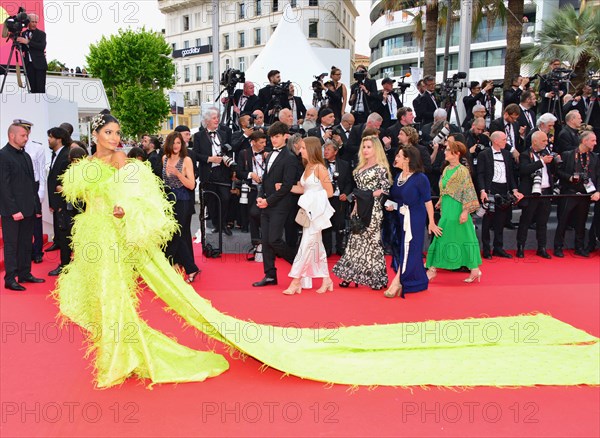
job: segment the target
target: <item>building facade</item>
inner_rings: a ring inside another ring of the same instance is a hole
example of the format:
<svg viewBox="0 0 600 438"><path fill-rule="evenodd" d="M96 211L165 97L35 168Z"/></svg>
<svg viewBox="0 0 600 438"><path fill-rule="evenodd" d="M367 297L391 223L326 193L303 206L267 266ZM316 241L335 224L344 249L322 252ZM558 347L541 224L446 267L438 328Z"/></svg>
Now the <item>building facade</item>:
<svg viewBox="0 0 600 438"><path fill-rule="evenodd" d="M418 67L420 58L422 67L423 47L420 48L414 35L415 28L411 14L417 9L402 10L391 12L384 11L382 0L372 0L370 12L371 29L370 33L371 61L369 69L371 77L378 79L402 76L410 71L411 67ZM486 20L482 21L476 36L472 37L470 61L469 79L480 81L488 79L497 80L504 78L504 63L506 48L506 26L499 21L489 26ZM521 47L525 49L534 45L536 34L542 30L544 20L548 20L564 1L548 0L540 1L524 0L524 17L519 17L523 22ZM449 75L458 71L458 58L460 27L458 20L453 27L450 39ZM445 31L437 36L437 82L441 81L444 63ZM528 73L524 65L523 74Z"/></svg>
<svg viewBox="0 0 600 438"><path fill-rule="evenodd" d="M353 57L355 41L355 20L358 14L351 0L227 0L218 2L219 32L219 73L231 68L245 71L257 57L273 33L281 19L299 22L311 46L349 49ZM165 37L173 49L173 56L177 69L176 91L183 92L186 106L196 106L213 101L220 90L213 91L213 60L212 21L215 14L210 0L158 0L159 8L166 17ZM290 51L294 51L294 41L289 41Z"/></svg>

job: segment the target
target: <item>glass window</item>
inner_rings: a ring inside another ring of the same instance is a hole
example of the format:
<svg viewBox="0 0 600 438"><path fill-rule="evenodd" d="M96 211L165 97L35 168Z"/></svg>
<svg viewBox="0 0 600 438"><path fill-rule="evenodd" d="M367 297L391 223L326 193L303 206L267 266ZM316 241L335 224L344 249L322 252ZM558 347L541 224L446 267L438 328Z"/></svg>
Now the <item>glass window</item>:
<svg viewBox="0 0 600 438"><path fill-rule="evenodd" d="M246 71L245 70L245 57L239 57L238 60L238 69L242 72Z"/></svg>
<svg viewBox="0 0 600 438"><path fill-rule="evenodd" d="M177 50L177 45L176 43L172 43L172 49L173 51Z"/></svg>
<svg viewBox="0 0 600 438"><path fill-rule="evenodd" d="M238 47L240 48L244 48L245 46L245 32L239 32L238 35Z"/></svg>
<svg viewBox="0 0 600 438"><path fill-rule="evenodd" d="M212 50L212 36L209 36L208 39L208 44L211 48Z"/></svg>
<svg viewBox="0 0 600 438"><path fill-rule="evenodd" d="M225 58L225 70L227 70L231 68L231 63L229 58Z"/></svg>
<svg viewBox="0 0 600 438"><path fill-rule="evenodd" d="M202 21L202 13L199 12L194 14L194 19L195 27L197 30L200 26Z"/></svg>
<svg viewBox="0 0 600 438"><path fill-rule="evenodd" d="M256 16L260 16L262 13L262 8L261 1L263 0L256 0L255 9L255 14Z"/></svg>
<svg viewBox="0 0 600 438"><path fill-rule="evenodd" d="M201 38L197 38L196 41L196 45L197 47L201 46Z"/></svg>
<svg viewBox="0 0 600 438"><path fill-rule="evenodd" d="M342 48L345 48L346 44L346 39L345 35L342 35Z"/></svg>
<svg viewBox="0 0 600 438"><path fill-rule="evenodd" d="M239 19L245 19L246 17L246 6L244 2L243 2L239 4Z"/></svg>
<svg viewBox="0 0 600 438"><path fill-rule="evenodd" d="M458 68L458 54L453 54L449 56L448 65L448 70L457 70ZM439 55L438 57L437 55L437 66L436 71L443 71L444 67L444 57L443 55Z"/></svg>
<svg viewBox="0 0 600 438"><path fill-rule="evenodd" d="M230 46L230 38L229 34L224 34L224 41L223 46L224 44L223 50L229 50Z"/></svg>
<svg viewBox="0 0 600 438"><path fill-rule="evenodd" d="M183 31L189 31L190 29L190 19L189 15L184 15L183 18Z"/></svg>
<svg viewBox="0 0 600 438"><path fill-rule="evenodd" d="M272 12L277 12L279 9L279 4L278 0L273 0L272 3Z"/></svg>
<svg viewBox="0 0 600 438"><path fill-rule="evenodd" d="M297 6L297 0L290 0L290 5L292 8L296 8Z"/></svg>
<svg viewBox="0 0 600 438"><path fill-rule="evenodd" d="M212 62L208 62L208 79L211 80L212 80L214 75L213 62L211 61Z"/></svg>
<svg viewBox="0 0 600 438"><path fill-rule="evenodd" d="M187 41L184 41L184 49L186 49L190 47L190 45L189 41L185 40Z"/></svg>
<svg viewBox="0 0 600 438"><path fill-rule="evenodd" d="M197 90L196 93L196 99L198 103L198 105L200 105L202 101L202 94L201 90Z"/></svg>
<svg viewBox="0 0 600 438"><path fill-rule="evenodd" d="M190 83L190 70L189 66L185 66L187 67L184 67L184 82L188 83L189 81Z"/></svg>
<svg viewBox="0 0 600 438"><path fill-rule="evenodd" d="M473 68L478 68L485 67L486 65L486 52L484 51L480 51L478 52L471 52L470 67Z"/></svg>
<svg viewBox="0 0 600 438"><path fill-rule="evenodd" d="M255 45L261 45L262 43L261 37L262 35L261 30L262 29L258 28L256 29L255 30Z"/></svg>
<svg viewBox="0 0 600 438"><path fill-rule="evenodd" d="M318 0L309 0L309 6L315 7L318 6Z"/></svg>
<svg viewBox="0 0 600 438"><path fill-rule="evenodd" d="M201 81L202 79L202 66L199 64L197 64L196 67L196 81Z"/></svg>
<svg viewBox="0 0 600 438"><path fill-rule="evenodd" d="M309 19L309 28L308 37L311 38L318 38L318 20L311 19L310 21Z"/></svg>

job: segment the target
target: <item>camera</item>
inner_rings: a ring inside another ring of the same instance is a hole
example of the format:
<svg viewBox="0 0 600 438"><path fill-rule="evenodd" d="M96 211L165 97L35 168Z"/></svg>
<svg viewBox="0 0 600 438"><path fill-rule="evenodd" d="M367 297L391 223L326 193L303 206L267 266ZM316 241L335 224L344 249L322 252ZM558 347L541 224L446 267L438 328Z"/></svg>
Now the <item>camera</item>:
<svg viewBox="0 0 600 438"><path fill-rule="evenodd" d="M456 99L457 91L468 85L463 82L459 82L463 79L466 79L468 73L464 72L458 72L450 78L446 79L446 81L441 84L436 84L436 92L440 94L442 100L450 99L455 101Z"/></svg>
<svg viewBox="0 0 600 438"><path fill-rule="evenodd" d="M231 88L235 88L238 83L245 83L245 73L235 69L230 68L224 71L221 76L220 85L224 87Z"/></svg>
<svg viewBox="0 0 600 438"><path fill-rule="evenodd" d="M287 81L281 83L274 86L273 87L273 96L288 96L289 94L289 90L291 85L291 81Z"/></svg>
<svg viewBox="0 0 600 438"><path fill-rule="evenodd" d="M246 205L248 204L248 195L250 191L250 187L248 184L244 182L241 186L240 191L240 195L239 204Z"/></svg>
<svg viewBox="0 0 600 438"><path fill-rule="evenodd" d="M322 91L323 79L327 74L328 73L323 73L319 75L315 75L314 77L316 80L312 82L311 87L312 87L314 92L318 93Z"/></svg>
<svg viewBox="0 0 600 438"><path fill-rule="evenodd" d="M19 7L17 14L13 16L9 16L4 22L2 34L2 38L11 38L15 41L17 37L19 37L23 29L28 27L30 21L28 15L23 7Z"/></svg>
<svg viewBox="0 0 600 438"><path fill-rule="evenodd" d="M360 84L362 84L367 77L367 72L363 70L359 70L353 73L353 78Z"/></svg>
<svg viewBox="0 0 600 438"><path fill-rule="evenodd" d="M555 93L557 99L559 94L561 84L569 82L571 78L574 78L573 70L567 69L559 68L552 71L544 76L540 76L550 87L551 91Z"/></svg>
<svg viewBox="0 0 600 438"><path fill-rule="evenodd" d="M542 191L541 185L542 183L542 171L539 169L532 174L533 179L532 190L532 195L541 195Z"/></svg>
<svg viewBox="0 0 600 438"><path fill-rule="evenodd" d="M223 144L225 145L221 145L221 152L216 155L223 158L222 163L227 167L233 167L237 166L237 163L230 157L226 155L226 154L232 150L232 149L231 145L227 144Z"/></svg>
<svg viewBox="0 0 600 438"><path fill-rule="evenodd" d="M450 132L450 131L448 126L444 126L440 132L433 138L432 143L435 144L443 144L447 138Z"/></svg>
<svg viewBox="0 0 600 438"><path fill-rule="evenodd" d="M293 126L289 127L289 132L291 135L296 134L300 134L303 138L306 137L306 131L298 125L291 125Z"/></svg>

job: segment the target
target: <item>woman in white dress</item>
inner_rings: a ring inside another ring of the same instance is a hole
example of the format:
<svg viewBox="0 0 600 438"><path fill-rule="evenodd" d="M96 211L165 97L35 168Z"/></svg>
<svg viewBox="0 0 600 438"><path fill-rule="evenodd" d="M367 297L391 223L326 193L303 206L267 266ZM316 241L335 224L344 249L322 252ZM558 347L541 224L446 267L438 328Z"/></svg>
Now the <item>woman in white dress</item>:
<svg viewBox="0 0 600 438"><path fill-rule="evenodd" d="M308 226L304 226L300 245L289 275L293 280L287 289L282 292L288 295L301 293L302 287L301 279L323 278L322 286L315 292L320 293L333 290L333 283L329 274L326 252L322 240L322 230L331 227L330 219L335 212L327 199L333 195L333 187L322 157L322 147L318 138L314 137L307 137L302 142L300 152L305 164L305 170L299 183L292 188L292 193L301 194L297 204L304 210L309 220Z"/></svg>

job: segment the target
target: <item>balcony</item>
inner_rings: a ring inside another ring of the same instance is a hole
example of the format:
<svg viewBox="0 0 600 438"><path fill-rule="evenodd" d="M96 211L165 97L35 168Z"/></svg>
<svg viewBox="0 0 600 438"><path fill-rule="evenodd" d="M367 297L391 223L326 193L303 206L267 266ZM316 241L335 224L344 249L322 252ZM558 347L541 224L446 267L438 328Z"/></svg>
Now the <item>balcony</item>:
<svg viewBox="0 0 600 438"><path fill-rule="evenodd" d="M404 46L402 47L386 48L381 48L373 50L371 54L371 62L374 62L383 57L398 56L415 53L417 53L418 49L417 46Z"/></svg>
<svg viewBox="0 0 600 438"><path fill-rule="evenodd" d="M385 14L379 17L372 25L370 31L369 43L370 47L376 46L381 39L391 36L412 32L415 26L412 23L413 17L402 11L396 11L396 12Z"/></svg>
<svg viewBox="0 0 600 438"><path fill-rule="evenodd" d="M186 9L201 5L210 1L208 0L158 0L158 6L160 11L164 14L176 12L180 10Z"/></svg>

